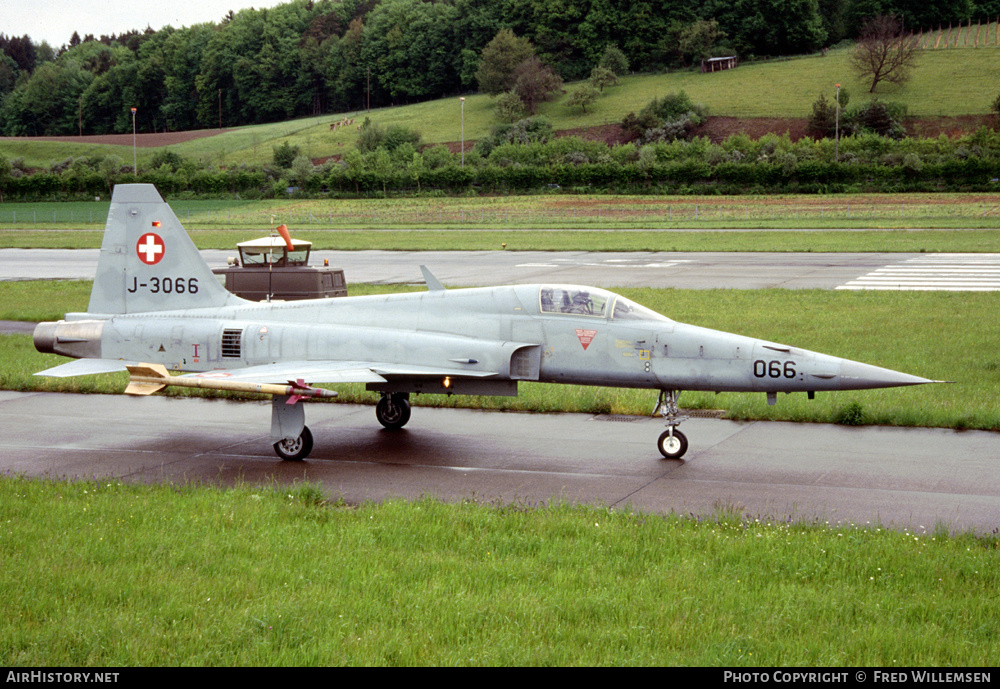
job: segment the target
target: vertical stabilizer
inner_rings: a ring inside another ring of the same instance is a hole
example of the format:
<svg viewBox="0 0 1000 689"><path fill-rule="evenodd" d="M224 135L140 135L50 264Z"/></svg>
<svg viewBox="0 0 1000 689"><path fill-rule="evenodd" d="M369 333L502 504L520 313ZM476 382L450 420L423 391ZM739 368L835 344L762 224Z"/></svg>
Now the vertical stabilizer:
<svg viewBox="0 0 1000 689"><path fill-rule="evenodd" d="M211 271L169 206L152 184L125 184L115 186L103 239L97 271L88 309L89 314L119 314L222 306L243 301L225 290Z"/></svg>

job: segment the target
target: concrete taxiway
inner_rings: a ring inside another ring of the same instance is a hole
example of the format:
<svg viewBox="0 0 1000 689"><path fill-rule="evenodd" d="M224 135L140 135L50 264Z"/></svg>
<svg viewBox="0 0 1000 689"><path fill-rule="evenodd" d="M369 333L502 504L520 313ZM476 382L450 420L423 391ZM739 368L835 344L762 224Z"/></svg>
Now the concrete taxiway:
<svg viewBox="0 0 1000 689"><path fill-rule="evenodd" d="M651 252L431 251L423 252L367 251L318 251L313 254L311 264L320 265L327 259L331 266L344 268L348 283L422 283L419 265L427 265L444 284L455 286L480 286L540 282L556 282L607 287L668 287L690 289L727 288L749 289L772 288L846 288L851 285L872 287L870 276L883 272L877 279L879 287L910 287L925 285L927 289L940 289L964 283L964 288L1000 289L1000 254L959 254L720 252ZM0 249L0 280L59 279L92 279L96 269L99 250ZM235 251L214 250L201 252L211 267L223 267Z"/></svg>
<svg viewBox="0 0 1000 689"><path fill-rule="evenodd" d="M692 446L683 462L661 460L653 442L663 427L658 419L567 414L525 414L415 407L410 425L398 432L382 431L370 406L310 403L306 417L317 444L305 462L280 462L271 451L269 403L0 391L0 472L50 478L116 479L128 482L199 481L228 485L238 481L290 483L308 481L319 483L331 497L357 501L434 496L447 501L465 499L532 504L563 500L652 512L709 515L719 509L731 509L756 517L886 526L923 532L945 525L952 530L992 533L1000 526L1000 472L995 471L1000 434L986 432L876 427L852 428L828 425L691 419L684 424Z"/></svg>

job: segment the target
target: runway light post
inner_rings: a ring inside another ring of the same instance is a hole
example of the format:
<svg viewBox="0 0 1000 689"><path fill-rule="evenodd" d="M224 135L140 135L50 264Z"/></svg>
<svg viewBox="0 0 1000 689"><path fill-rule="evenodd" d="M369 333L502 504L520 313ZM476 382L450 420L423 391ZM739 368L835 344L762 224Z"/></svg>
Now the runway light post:
<svg viewBox="0 0 1000 689"><path fill-rule="evenodd" d="M136 176L137 174L137 168L136 145L136 116L137 108L132 106L131 110L133 122L133 171Z"/></svg>
<svg viewBox="0 0 1000 689"><path fill-rule="evenodd" d="M464 167L464 109L465 97L460 97L461 111L461 166Z"/></svg>

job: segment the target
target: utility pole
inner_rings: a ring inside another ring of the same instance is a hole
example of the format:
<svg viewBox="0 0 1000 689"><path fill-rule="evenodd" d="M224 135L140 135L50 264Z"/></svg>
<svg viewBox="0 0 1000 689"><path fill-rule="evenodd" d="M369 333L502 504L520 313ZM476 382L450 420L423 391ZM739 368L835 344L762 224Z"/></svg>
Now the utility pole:
<svg viewBox="0 0 1000 689"><path fill-rule="evenodd" d="M839 118L840 110L839 93L841 84L837 83L836 85L836 109L835 132L835 161L839 163Z"/></svg>
<svg viewBox="0 0 1000 689"><path fill-rule="evenodd" d="M132 106L131 110L133 122L133 160L134 158L133 171L136 176L137 174L137 167L136 144L136 116L137 108Z"/></svg>

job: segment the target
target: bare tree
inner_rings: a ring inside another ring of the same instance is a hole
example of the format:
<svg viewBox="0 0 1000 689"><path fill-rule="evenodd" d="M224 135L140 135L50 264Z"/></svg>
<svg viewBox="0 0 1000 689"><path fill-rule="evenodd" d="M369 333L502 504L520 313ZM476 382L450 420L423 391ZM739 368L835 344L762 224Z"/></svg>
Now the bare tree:
<svg viewBox="0 0 1000 689"><path fill-rule="evenodd" d="M860 37L851 58L852 67L863 81L871 81L869 93L874 93L879 83L884 82L899 84L905 83L910 77L911 71L916 65L919 49L913 37L904 34L901 23L893 16L881 15L868 20L862 27Z"/></svg>

